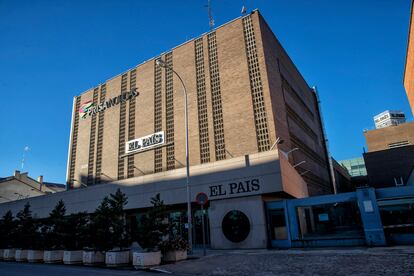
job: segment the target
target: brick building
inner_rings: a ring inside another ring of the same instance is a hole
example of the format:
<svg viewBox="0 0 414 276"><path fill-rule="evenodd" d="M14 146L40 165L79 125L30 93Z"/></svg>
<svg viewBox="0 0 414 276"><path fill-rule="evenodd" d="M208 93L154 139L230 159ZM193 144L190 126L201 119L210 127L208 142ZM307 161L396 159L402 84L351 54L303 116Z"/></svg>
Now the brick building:
<svg viewBox="0 0 414 276"><path fill-rule="evenodd" d="M187 219L185 132L184 115L184 96L180 81L171 70L158 66L156 61L160 59L181 76L188 94L189 130L190 194L193 222L193 243L199 245L201 238L201 211L195 200L196 194L203 192L208 195L206 229L208 242L212 248L264 248L271 245L270 240L286 240L286 226L279 225L278 235L269 234L267 220L268 215L264 202L278 199L299 198L332 192L329 165L316 92L309 87L258 11L254 11L170 50L88 90L74 98L67 175L68 192L30 199L34 215L44 218L61 198L66 204L68 213L83 211L93 212L103 198L119 188L128 196L127 214L132 222L151 205L150 199L156 194L160 195L170 211L170 219L178 222L182 233L188 231L184 223ZM0 215L9 209L16 211L21 209L26 200L13 204L0 204ZM237 230L242 224L246 228Z"/></svg>
<svg viewBox="0 0 414 276"><path fill-rule="evenodd" d="M327 158L317 99L314 91L309 87L257 10L250 15L230 22L213 31L170 50L81 94L74 99L73 116L67 180L70 188L74 188L175 170L185 165L185 137L182 85L170 70L158 67L155 62L159 57L181 75L188 92L189 110L190 162L191 166L219 161L270 150L278 136L285 142L278 147L286 151L299 147L289 157L292 164L302 162L297 168L299 172L308 171L304 176L310 195L331 193L331 189ZM125 156L125 142L154 133L164 131L165 147ZM80 118L78 110L85 104L98 105L133 89L137 89L139 96L108 108L104 111Z"/></svg>
<svg viewBox="0 0 414 276"><path fill-rule="evenodd" d="M414 144L414 122L410 122L395 126L391 126L383 128L373 130L365 131L364 134L366 142L368 148L368 152L383 150L404 146L410 145Z"/></svg>
<svg viewBox="0 0 414 276"><path fill-rule="evenodd" d="M407 50L406 55L406 60L403 81L404 85L407 95L411 108L411 109L414 116L414 34L413 15L414 17L413 8L413 1L411 1L410 22L408 32Z"/></svg>
<svg viewBox="0 0 414 276"><path fill-rule="evenodd" d="M369 151L363 154L368 175L368 181L370 186L378 188L408 185L409 181L410 175L414 168L414 160L413 156L414 150L414 122L410 122L368 131L364 133L368 150Z"/></svg>

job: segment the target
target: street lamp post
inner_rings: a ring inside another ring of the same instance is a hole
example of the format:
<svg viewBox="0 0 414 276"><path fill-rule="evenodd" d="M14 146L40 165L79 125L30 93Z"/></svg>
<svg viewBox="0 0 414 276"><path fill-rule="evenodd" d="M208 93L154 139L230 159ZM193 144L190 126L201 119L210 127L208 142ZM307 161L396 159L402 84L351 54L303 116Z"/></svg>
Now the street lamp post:
<svg viewBox="0 0 414 276"><path fill-rule="evenodd" d="M187 207L188 229L188 238L189 248L190 254L192 251L192 222L191 201L190 197L189 174L189 150L188 127L188 114L187 93L186 88L184 83L182 79L178 73L171 67L166 64L162 59L156 59L156 65L163 68L170 70L177 76L180 81L183 88L184 95L185 115L185 121L186 143L186 183L187 203Z"/></svg>

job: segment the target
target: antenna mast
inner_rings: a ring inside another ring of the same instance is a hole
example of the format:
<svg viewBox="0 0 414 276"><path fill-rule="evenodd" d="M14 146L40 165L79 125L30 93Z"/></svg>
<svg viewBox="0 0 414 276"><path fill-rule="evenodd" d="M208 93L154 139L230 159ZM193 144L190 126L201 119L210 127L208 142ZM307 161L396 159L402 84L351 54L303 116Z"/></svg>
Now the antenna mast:
<svg viewBox="0 0 414 276"><path fill-rule="evenodd" d="M30 150L29 146L25 146L23 153L21 164L21 170L23 171L24 168L25 158L26 153Z"/></svg>
<svg viewBox="0 0 414 276"><path fill-rule="evenodd" d="M211 0L208 0L207 9L208 9L209 25L211 31L214 27L214 20L212 14L211 4Z"/></svg>
<svg viewBox="0 0 414 276"><path fill-rule="evenodd" d="M243 5L241 10L241 14L245 15L247 11L245 3L245 1L243 1Z"/></svg>

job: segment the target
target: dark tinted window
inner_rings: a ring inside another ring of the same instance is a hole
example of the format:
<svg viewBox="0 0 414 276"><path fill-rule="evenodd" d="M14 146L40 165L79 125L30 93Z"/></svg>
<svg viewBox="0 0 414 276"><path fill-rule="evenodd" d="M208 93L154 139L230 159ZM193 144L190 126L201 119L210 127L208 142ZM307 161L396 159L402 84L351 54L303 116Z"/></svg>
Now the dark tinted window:
<svg viewBox="0 0 414 276"><path fill-rule="evenodd" d="M240 242L246 239L249 234L250 230L250 223L248 218L242 211L234 210L227 213L223 219L222 224L222 229L224 234L227 239L235 243Z"/></svg>

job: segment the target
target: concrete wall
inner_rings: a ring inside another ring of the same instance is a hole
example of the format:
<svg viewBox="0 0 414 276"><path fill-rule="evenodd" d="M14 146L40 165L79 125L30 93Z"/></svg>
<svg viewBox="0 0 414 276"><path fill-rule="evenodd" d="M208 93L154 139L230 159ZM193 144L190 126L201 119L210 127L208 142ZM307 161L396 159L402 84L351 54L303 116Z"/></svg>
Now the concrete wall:
<svg viewBox="0 0 414 276"><path fill-rule="evenodd" d="M46 217L60 199L65 202L68 214L82 211L93 212L104 197L120 188L128 197L127 209L137 209L151 206L150 198L159 193L166 204L186 203L185 174L185 168L112 182L81 189L77 189L39 197L0 204L0 217L9 210L15 214L22 209L26 202L30 202L34 216ZM277 150L240 157L191 167L191 177L190 181L192 202L198 192L204 192L208 195L211 201L215 200L275 193L284 191L283 187L279 161ZM256 178L261 188L255 190L247 187L247 181L251 181ZM234 183L238 184L237 188L232 188ZM289 185L301 185L301 183L293 183Z"/></svg>
<svg viewBox="0 0 414 276"><path fill-rule="evenodd" d="M211 247L217 249L251 248L267 248L267 235L264 205L261 196L253 196L251 197L239 198L227 200L220 200L211 202L209 211L211 242ZM225 215L232 210L237 210L243 212L248 217L250 224L250 233L244 241L237 243L232 242L225 237L222 230L222 223Z"/></svg>

